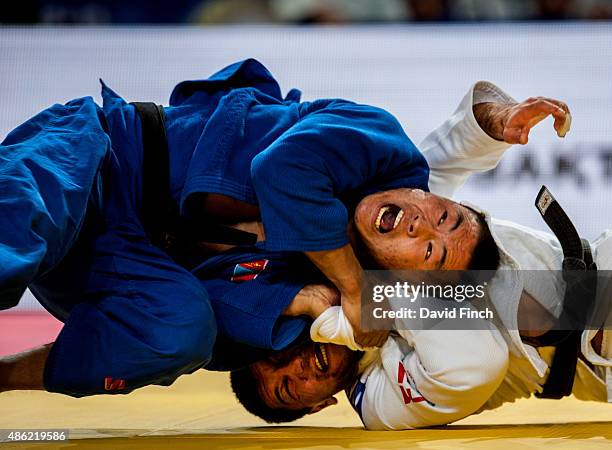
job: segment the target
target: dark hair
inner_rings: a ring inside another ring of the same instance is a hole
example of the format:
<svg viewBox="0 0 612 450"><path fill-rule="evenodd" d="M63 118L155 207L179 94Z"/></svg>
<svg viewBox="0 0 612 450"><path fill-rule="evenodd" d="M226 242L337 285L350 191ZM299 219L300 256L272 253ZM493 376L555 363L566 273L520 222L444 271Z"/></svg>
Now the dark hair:
<svg viewBox="0 0 612 450"><path fill-rule="evenodd" d="M242 369L230 372L230 376L231 386L234 393L239 402L247 411L269 423L281 423L294 421L304 416L310 412L309 408L294 410L283 408L270 408L259 395L258 386L258 381L249 366Z"/></svg>
<svg viewBox="0 0 612 450"><path fill-rule="evenodd" d="M479 238L475 247L467 270L472 271L494 271L499 267L500 261L500 254L496 243L484 218L481 214L477 214L481 232Z"/></svg>

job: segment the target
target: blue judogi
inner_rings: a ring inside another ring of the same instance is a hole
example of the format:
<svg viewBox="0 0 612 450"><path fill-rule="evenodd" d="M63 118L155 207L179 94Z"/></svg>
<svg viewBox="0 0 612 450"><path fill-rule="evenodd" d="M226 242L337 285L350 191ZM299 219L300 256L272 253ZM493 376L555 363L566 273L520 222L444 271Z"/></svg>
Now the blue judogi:
<svg viewBox="0 0 612 450"><path fill-rule="evenodd" d="M10 133L0 148L0 265L0 307L11 307L28 285L44 306L66 323L47 360L44 381L47 390L78 396L100 393L123 393L150 383L169 384L178 376L208 364L219 326L219 337L271 349L283 348L304 330L305 323L279 320L279 314L309 279L273 283L264 276L249 280L250 296L222 277L211 280L204 265L196 272L203 282L173 262L165 253L150 244L139 218L142 189L142 162L141 127L135 109L104 84L102 110L89 97L47 109ZM338 248L348 242L346 231L351 207L362 197L375 191L403 187L427 189L428 165L393 116L383 110L338 99L299 102L299 92L293 89L284 99L273 76L256 60L248 60L229 66L206 80L182 82L175 88L165 111L169 153L171 195L185 217L191 215L189 197L197 193L221 193L259 207L267 238L260 252L299 252ZM231 308L251 314L249 327L230 317ZM224 264L207 266L211 273ZM246 334L235 331L238 327L251 330Z"/></svg>
<svg viewBox="0 0 612 450"><path fill-rule="evenodd" d="M198 277L209 294L217 322L218 332L212 359L205 369L221 371L238 369L302 340L308 333L310 322L306 317L290 317L282 316L283 310L288 306L299 291L307 284L325 282L325 278L302 253L280 252L267 252L262 242L253 246L236 248L209 259L191 271Z"/></svg>

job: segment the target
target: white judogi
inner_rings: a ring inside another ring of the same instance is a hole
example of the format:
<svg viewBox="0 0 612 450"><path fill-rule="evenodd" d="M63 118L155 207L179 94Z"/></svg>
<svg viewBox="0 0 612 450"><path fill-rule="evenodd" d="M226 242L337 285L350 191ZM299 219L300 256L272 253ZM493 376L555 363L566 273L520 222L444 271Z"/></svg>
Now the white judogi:
<svg viewBox="0 0 612 450"><path fill-rule="evenodd" d="M438 329L399 331L394 333L380 350L367 351L360 364L360 378L348 396L367 429L405 429L446 424L483 410L492 408L542 390L553 353L550 348L535 348L522 342L518 329L517 318L520 299L523 289L556 316L562 302L546 305L553 299L563 297L564 282L552 273L549 280L534 280L517 270L560 270L563 257L558 241L551 235L487 216L487 221L501 253L501 269L489 284L490 300L497 311L497 324L483 321L482 330L461 331ZM473 104L490 101L507 103L515 101L490 82L478 82L468 92L453 115L419 145L430 165L430 191L450 198L472 174L494 168L510 145L494 140L482 131L473 114ZM596 331L584 331L582 342L582 353L595 367L595 374L583 361L579 361L573 391L576 397L587 400L607 401L612 398L612 331L605 330L601 355L597 355L589 344ZM357 349L350 327L339 306L327 310L312 325L311 336L315 341L339 343ZM612 269L612 232L608 232L592 243L594 258L600 270Z"/></svg>

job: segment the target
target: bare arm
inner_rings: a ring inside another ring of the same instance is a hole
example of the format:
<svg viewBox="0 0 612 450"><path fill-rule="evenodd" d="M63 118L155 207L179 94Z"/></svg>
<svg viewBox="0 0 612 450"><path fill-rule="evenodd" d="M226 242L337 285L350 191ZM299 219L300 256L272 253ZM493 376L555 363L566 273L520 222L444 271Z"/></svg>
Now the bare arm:
<svg viewBox="0 0 612 450"><path fill-rule="evenodd" d="M337 306L341 305L341 295L339 290L331 283L329 284L314 284L305 286L295 297L290 305L283 311L283 315L288 316L298 316L305 315L314 320L318 318L324 311L333 306ZM353 328L351 332L356 342L365 347L381 346L386 340L389 331L379 330L367 334L367 337L374 335L378 341L366 341L375 343L363 344L357 341L358 332L355 332ZM359 320L360 307L360 303L357 303L357 320ZM345 304L343 304L343 311L345 308ZM363 332L360 336L364 336ZM382 341L380 344L378 340Z"/></svg>
<svg viewBox="0 0 612 450"><path fill-rule="evenodd" d="M388 336L388 331L383 330L369 331L364 331L361 326L361 286L363 270L350 245L347 245L338 249L328 251L306 252L306 254L311 260L336 287L340 293L342 310L353 328L355 341L363 347L378 347L384 344Z"/></svg>
<svg viewBox="0 0 612 450"><path fill-rule="evenodd" d="M15 390L44 390L43 379L44 369L48 355L54 343L50 343L21 353L0 358L0 392Z"/></svg>
<svg viewBox="0 0 612 450"><path fill-rule="evenodd" d="M352 314L345 314L353 326L360 324L359 315L361 282L363 270L353 251L352 247L348 244L341 248L327 251L306 252L306 254L311 260L338 289L341 295L343 309L344 309Z"/></svg>

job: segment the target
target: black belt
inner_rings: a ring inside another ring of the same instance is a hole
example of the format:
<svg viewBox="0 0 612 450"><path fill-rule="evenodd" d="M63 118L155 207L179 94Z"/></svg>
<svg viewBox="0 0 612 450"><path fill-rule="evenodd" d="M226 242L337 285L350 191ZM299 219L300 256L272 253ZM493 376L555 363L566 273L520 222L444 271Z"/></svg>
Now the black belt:
<svg viewBox="0 0 612 450"><path fill-rule="evenodd" d="M239 230L216 223L210 218L195 217L188 220L181 218L178 208L170 194L169 163L168 147L165 126L165 118L163 106L148 102L131 102L141 119L143 155L143 177L142 204L140 215L143 226L149 237L151 243L165 250L170 254L176 254L176 238L194 248L196 241L202 241L233 245L251 245L255 243L258 237L254 234Z"/></svg>
<svg viewBox="0 0 612 450"><path fill-rule="evenodd" d="M581 337L590 312L595 302L597 286L597 270L588 241L581 239L570 219L546 187L542 187L536 198L535 205L545 221L560 242L564 257L562 267L564 280L566 284L562 312L554 328L537 338L539 346L555 346L555 352L542 393L536 394L536 397L558 399L571 394L581 342Z"/></svg>

